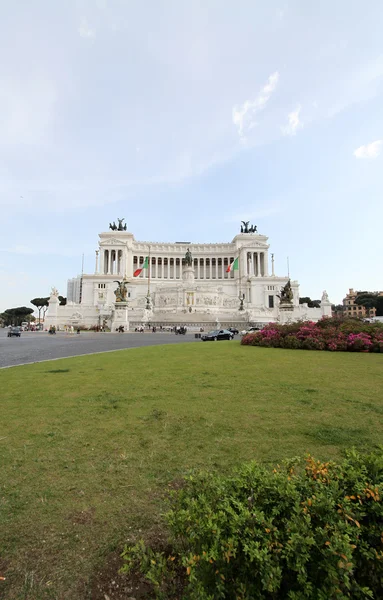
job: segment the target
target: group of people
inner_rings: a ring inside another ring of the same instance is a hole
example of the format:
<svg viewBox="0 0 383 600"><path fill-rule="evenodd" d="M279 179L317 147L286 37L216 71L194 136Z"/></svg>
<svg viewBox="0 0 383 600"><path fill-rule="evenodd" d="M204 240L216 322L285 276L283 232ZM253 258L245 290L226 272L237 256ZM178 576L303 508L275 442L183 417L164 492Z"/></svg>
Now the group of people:
<svg viewBox="0 0 383 600"><path fill-rule="evenodd" d="M75 330L74 326L72 325L70 326L65 326L64 329L65 333L68 334L74 334ZM80 334L80 327L77 327L76 332L78 334ZM55 331L52 333L56 333L56 329L54 326L51 327L55 329ZM50 332L51 334L51 331Z"/></svg>

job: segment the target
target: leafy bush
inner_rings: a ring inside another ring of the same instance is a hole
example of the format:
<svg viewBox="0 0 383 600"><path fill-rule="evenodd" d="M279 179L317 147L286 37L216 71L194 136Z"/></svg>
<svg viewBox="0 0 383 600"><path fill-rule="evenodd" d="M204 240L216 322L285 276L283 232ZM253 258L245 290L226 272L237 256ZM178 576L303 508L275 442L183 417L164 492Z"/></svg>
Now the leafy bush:
<svg viewBox="0 0 383 600"><path fill-rule="evenodd" d="M322 463L309 456L303 461L294 459L271 471L253 463L245 465L232 475L226 476L208 473L187 477L183 488L174 493L171 509L167 516L172 538L169 552L157 552L140 543L124 550L124 571L139 570L153 585L157 598L168 598L176 576L182 572L184 577L184 594L176 596L192 600L213 600L221 598L248 600L275 600L285 598L292 600L362 599L383 597L383 508L381 496L383 489L383 449L365 456L350 450L342 464Z"/></svg>
<svg viewBox="0 0 383 600"><path fill-rule="evenodd" d="M281 339L281 347L289 349L298 349L302 348L302 344L300 340L294 335L290 334Z"/></svg>
<svg viewBox="0 0 383 600"><path fill-rule="evenodd" d="M325 318L316 323L308 321L282 325L277 323L271 323L267 325L260 331L254 334L248 334L242 338L241 344L268 347L277 347L295 349L323 350L336 351L383 352L383 325L379 323L369 324L357 319Z"/></svg>
<svg viewBox="0 0 383 600"><path fill-rule="evenodd" d="M253 343L257 335L257 333L250 333L245 335L244 335L241 340L241 344L244 345L255 345Z"/></svg>

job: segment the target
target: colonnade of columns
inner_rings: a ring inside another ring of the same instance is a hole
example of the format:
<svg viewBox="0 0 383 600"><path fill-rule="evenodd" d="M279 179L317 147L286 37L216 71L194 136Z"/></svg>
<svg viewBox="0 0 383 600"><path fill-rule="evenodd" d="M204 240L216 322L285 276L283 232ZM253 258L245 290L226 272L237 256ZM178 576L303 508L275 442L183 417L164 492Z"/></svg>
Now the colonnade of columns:
<svg viewBox="0 0 383 600"><path fill-rule="evenodd" d="M255 276L259 277L264 276L268 276L268 267L267 254L264 252L247 252L246 257L246 276Z"/></svg>
<svg viewBox="0 0 383 600"><path fill-rule="evenodd" d="M117 274L122 275L125 273L123 251L121 250L107 249L102 252L101 256L100 265L100 271L104 274ZM96 254L96 272L98 272L98 258Z"/></svg>
<svg viewBox="0 0 383 600"><path fill-rule="evenodd" d="M227 268L233 262L234 257L203 257L199 258L194 258L193 263L194 271L196 279L234 279L234 271L227 273ZM152 256L150 259L150 277L154 279L182 279L183 259L182 257L175 258L170 256L166 257L160 257ZM145 257L133 256L133 271L141 267L144 263ZM144 277L148 276L148 272L144 272L139 276Z"/></svg>
<svg viewBox="0 0 383 600"><path fill-rule="evenodd" d="M233 279L235 276L235 271L226 272L228 267L234 260L234 257L226 256L219 257L204 257L194 258L193 264L194 268L195 278L200 280L215 279ZM150 256L150 277L154 279L182 279L183 257L164 257ZM100 268L98 265L98 251L96 251L96 273L125 275L126 271L125 258L123 250L105 249L100 252ZM241 251L241 259L240 275L261 277L262 276L268 276L268 268L267 253L263 252L247 252ZM143 256L133 255L133 271L142 267L145 257ZM140 277L148 277L147 269L141 273Z"/></svg>

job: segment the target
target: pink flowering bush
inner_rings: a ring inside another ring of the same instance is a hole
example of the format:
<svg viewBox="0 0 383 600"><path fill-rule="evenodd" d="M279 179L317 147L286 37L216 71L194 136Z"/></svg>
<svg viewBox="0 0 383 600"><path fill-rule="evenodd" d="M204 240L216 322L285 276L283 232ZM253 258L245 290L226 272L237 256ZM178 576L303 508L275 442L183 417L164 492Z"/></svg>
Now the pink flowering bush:
<svg viewBox="0 0 383 600"><path fill-rule="evenodd" d="M348 335L347 342L348 349L351 351L369 351L372 346L371 336L363 332L357 334L351 333Z"/></svg>
<svg viewBox="0 0 383 600"><path fill-rule="evenodd" d="M366 352L383 352L383 323L369 324L357 319L348 319L326 318L316 323L309 321L283 325L276 323L270 323L261 330L255 333L244 335L241 344L265 347L275 347L295 349L339 351Z"/></svg>

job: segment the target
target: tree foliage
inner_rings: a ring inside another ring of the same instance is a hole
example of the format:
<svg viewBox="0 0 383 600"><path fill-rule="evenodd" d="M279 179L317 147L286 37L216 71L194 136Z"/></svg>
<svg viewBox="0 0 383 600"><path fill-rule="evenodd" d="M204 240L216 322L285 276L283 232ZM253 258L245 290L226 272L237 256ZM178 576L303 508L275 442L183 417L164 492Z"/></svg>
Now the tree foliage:
<svg viewBox="0 0 383 600"><path fill-rule="evenodd" d="M299 300L299 304L304 304L304 303L308 304L309 308L320 308L321 304L321 301L319 300L311 300L311 298L309 297L301 297Z"/></svg>
<svg viewBox="0 0 383 600"><path fill-rule="evenodd" d="M378 292L359 291L355 299L355 304L363 306L367 308L367 309L372 308L376 308L376 316L383 316L383 296L380 296Z"/></svg>
<svg viewBox="0 0 383 600"><path fill-rule="evenodd" d="M24 306L22 307L18 307L7 309L0 315L0 317L4 325L4 326L13 325L20 325L24 321L29 320L28 317L33 313L33 309Z"/></svg>
<svg viewBox="0 0 383 600"><path fill-rule="evenodd" d="M30 303L36 307L38 311L38 315L39 321L40 323L41 316L41 312L43 309L43 315L45 315L45 313L49 305L49 297L44 297L46 298L35 298L30 301Z"/></svg>
<svg viewBox="0 0 383 600"><path fill-rule="evenodd" d="M378 295L377 293L363 292L359 292L355 299L355 304L362 306L363 306L368 309L372 308L376 308L376 306Z"/></svg>

